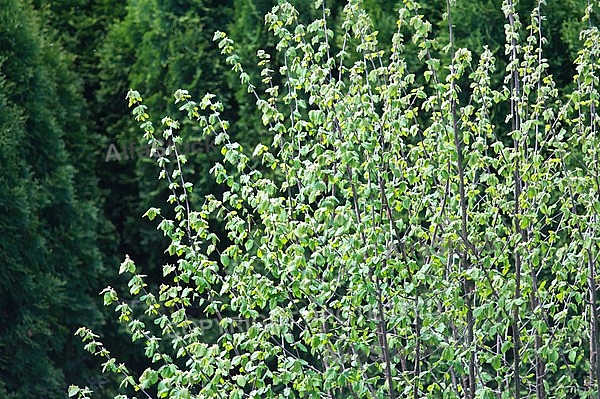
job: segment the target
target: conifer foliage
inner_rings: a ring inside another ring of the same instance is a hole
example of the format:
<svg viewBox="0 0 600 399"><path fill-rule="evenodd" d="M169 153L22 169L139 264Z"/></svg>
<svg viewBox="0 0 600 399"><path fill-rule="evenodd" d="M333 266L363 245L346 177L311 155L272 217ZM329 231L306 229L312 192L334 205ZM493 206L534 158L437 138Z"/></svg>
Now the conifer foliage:
<svg viewBox="0 0 600 399"><path fill-rule="evenodd" d="M89 359L70 335L82 320L97 326L100 319L100 309L93 299L102 266L96 240L99 219L94 177L90 171L91 139L79 122L84 106L78 86L78 78L69 68L70 61L41 23L28 3L14 0L1 0L0 5L0 231L0 255L3 276L0 280L0 398L57 398L63 396L68 380L86 381Z"/></svg>

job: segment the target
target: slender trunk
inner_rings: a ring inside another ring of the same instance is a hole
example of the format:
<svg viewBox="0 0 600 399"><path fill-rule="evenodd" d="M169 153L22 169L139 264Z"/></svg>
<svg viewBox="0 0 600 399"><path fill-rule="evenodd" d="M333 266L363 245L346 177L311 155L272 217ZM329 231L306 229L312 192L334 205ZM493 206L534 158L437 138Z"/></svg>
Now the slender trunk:
<svg viewBox="0 0 600 399"><path fill-rule="evenodd" d="M378 276L375 276L375 280L377 292L377 296L379 315L379 320L381 336L381 341L382 351L384 358L386 379L389 386L389 399L395 399L396 397L393 382L391 364L391 353L388 342L388 334L384 309L380 282ZM386 262L384 259L384 269Z"/></svg>
<svg viewBox="0 0 600 399"><path fill-rule="evenodd" d="M598 336L599 319L598 310L596 305L597 293L597 288L595 280L596 270L595 261L591 253L588 252L589 259L588 260L588 271L589 273L588 280L590 299L591 312L590 343L590 366L591 380L596 384L597 394L600 398L600 361L599 356L600 356Z"/></svg>
<svg viewBox="0 0 600 399"><path fill-rule="evenodd" d="M536 399L545 399L545 394L543 380L545 372L545 365L540 353L542 345L542 339L540 333L536 331L534 340L535 352L535 381ZM538 287L537 281L537 277L534 267L531 269L532 291L530 295L530 302L531 308L534 315L539 303L536 295Z"/></svg>
<svg viewBox="0 0 600 399"><path fill-rule="evenodd" d="M421 328L421 324L419 316L418 307L418 300L415 296L415 323L416 333L415 356L414 374L413 395L413 399L418 399L419 395L419 385L421 354L420 342Z"/></svg>
<svg viewBox="0 0 600 399"><path fill-rule="evenodd" d="M515 391L515 399L519 399L520 397L520 345L519 311L518 306L514 304L513 309L513 316L512 325L514 353L513 366ZM516 263L515 272L515 299L519 299L521 296L520 282L521 262L520 255L517 251L515 255L515 265Z"/></svg>
<svg viewBox="0 0 600 399"><path fill-rule="evenodd" d="M457 155L457 168L459 180L459 191L461 214L461 232L463 243L460 256L461 260L461 273L469 269L470 265L467 253L471 247L468 237L467 222L468 224L468 212L465 191L464 163L462 149L462 138L458 130L457 106L455 96L456 92L455 83L455 77L452 78L450 85L452 123L454 138L454 144ZM464 276L462 286L463 292L467 299L467 340L466 345L470 354L468 368L468 399L474 399L476 387L475 376L474 330L473 308L473 298L475 290L475 283ZM452 26L450 0L446 0L446 5L450 44L451 60L450 71L452 75L456 74L454 64L453 31Z"/></svg>
<svg viewBox="0 0 600 399"><path fill-rule="evenodd" d="M520 399L520 358L519 354L520 346L519 308L516 304L513 307L513 317L512 324L513 334L514 356L513 366L515 386L515 398ZM515 226L517 233L521 235L522 240L524 233L519 224L518 217L520 210L519 203L521 191L521 180L519 170L519 164L517 160L514 175L514 201L515 203L513 217ZM521 299L521 277L522 261L519 248L515 248L515 286L514 297L515 301ZM519 152L519 143L515 139L514 144L515 152Z"/></svg>
<svg viewBox="0 0 600 399"><path fill-rule="evenodd" d="M537 399L545 399L545 394L543 380L545 372L545 363L540 354L542 345L542 340L540 332L536 330L534 343L535 355L535 387ZM538 67L541 67L543 63L542 52L543 41L542 28L542 13L541 15L542 0L538 0L537 5L537 14L536 19L538 26ZM532 290L530 296L530 302L532 311L534 315L539 306L537 294L538 289L537 274L534 267L531 267ZM535 152L538 152L538 140L540 124L536 124ZM540 79L537 84L538 89L538 93L541 93L542 88ZM531 238L531 226L527 230L527 239ZM539 120L539 116L536 118Z"/></svg>
<svg viewBox="0 0 600 399"><path fill-rule="evenodd" d="M520 399L521 382L520 377L520 337L519 314L519 307L515 304L513 308L512 330L513 334L513 354L514 352L513 364L515 399ZM519 154L521 150L521 143L516 138L513 142L513 149L516 156L514 175L514 199L513 223L516 233L521 236L521 242L523 239L524 232L519 223L520 210L519 203L522 187L520 172ZM520 127L519 102L520 94L520 84L518 71L515 65L511 72L511 98L510 102L512 118L512 125L513 131L518 131ZM521 299L521 275L522 263L520 251L517 244L514 252L515 268L515 282L514 301ZM516 31L516 24L514 16L514 5L512 0L508 0L508 5L510 9L507 15L512 32ZM517 44L514 33L511 37L511 61L516 63L517 57Z"/></svg>
<svg viewBox="0 0 600 399"><path fill-rule="evenodd" d="M475 379L475 362L476 358L475 355L476 351L474 345L474 328L473 305L473 300L475 292L475 282L465 279L465 290L467 301L467 343L470 349L469 366L468 374L469 376L469 398L474 399L475 397L476 384Z"/></svg>

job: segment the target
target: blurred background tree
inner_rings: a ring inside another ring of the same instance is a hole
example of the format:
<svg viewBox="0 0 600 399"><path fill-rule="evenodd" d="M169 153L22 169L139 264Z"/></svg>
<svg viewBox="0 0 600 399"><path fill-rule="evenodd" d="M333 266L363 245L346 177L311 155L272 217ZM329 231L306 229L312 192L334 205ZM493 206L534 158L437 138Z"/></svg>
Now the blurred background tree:
<svg viewBox="0 0 600 399"><path fill-rule="evenodd" d="M81 346L72 335L75 328L84 320L98 327L103 320L97 301L98 284L102 284L103 262L100 237L108 226L101 210L102 199L97 185L94 137L83 122L87 112L82 93L82 80L71 68L72 56L62 48L55 32L41 22L41 15L25 2L13 0L1 0L0 5L0 122L1 151L0 189L0 257L4 269L0 285L0 396L10 398L62 398L67 380L88 380L94 377L88 357L82 356Z"/></svg>

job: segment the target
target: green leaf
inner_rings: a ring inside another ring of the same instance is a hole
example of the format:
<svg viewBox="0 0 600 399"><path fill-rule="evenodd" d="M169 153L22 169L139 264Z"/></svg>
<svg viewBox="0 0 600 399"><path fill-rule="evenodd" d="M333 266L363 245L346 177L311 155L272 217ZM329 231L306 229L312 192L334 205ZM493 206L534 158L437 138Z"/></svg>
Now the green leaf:
<svg viewBox="0 0 600 399"><path fill-rule="evenodd" d="M68 389L68 396L71 397L72 397L78 394L81 390L79 387L74 385L70 385Z"/></svg>
<svg viewBox="0 0 600 399"><path fill-rule="evenodd" d="M152 221L158 215L160 215L161 210L158 208L152 207L145 212L143 216L145 217L149 217L147 218Z"/></svg>
<svg viewBox="0 0 600 399"><path fill-rule="evenodd" d="M501 368L501 359L499 355L495 355L497 356L492 357L491 363L494 369L494 370L499 371Z"/></svg>
<svg viewBox="0 0 600 399"><path fill-rule="evenodd" d="M134 262L130 259L129 255L126 255L125 260L121 263L119 271L119 274L122 274L126 272L131 273L135 273L135 266Z"/></svg>
<svg viewBox="0 0 600 399"><path fill-rule="evenodd" d="M108 306L118 300L118 297L116 292L112 287L108 286L102 291L101 291L100 295L103 295L103 301L105 306Z"/></svg>

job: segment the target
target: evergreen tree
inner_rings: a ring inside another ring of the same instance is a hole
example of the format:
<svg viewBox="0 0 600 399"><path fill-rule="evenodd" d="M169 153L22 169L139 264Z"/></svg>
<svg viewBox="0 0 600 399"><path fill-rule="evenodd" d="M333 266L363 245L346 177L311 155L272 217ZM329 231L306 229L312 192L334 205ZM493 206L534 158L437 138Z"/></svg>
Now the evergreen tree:
<svg viewBox="0 0 600 399"><path fill-rule="evenodd" d="M3 237L0 246L4 275L0 283L0 376L3 398L58 398L64 395L65 379L91 382L86 359L73 337L74 330L83 320L98 326L103 319L95 301L102 265L98 244L98 230L102 224L102 217L98 211L96 179L92 162L93 146L81 119L85 116L80 80L69 68L71 60L56 41L52 31L41 24L38 14L29 4L14 0L1 0L0 5L0 80L1 87L0 130L3 142L0 201L0 233Z"/></svg>
<svg viewBox="0 0 600 399"><path fill-rule="evenodd" d="M226 26L231 20L232 4L213 1L178 2L174 1L138 0L128 2L127 12L123 19L112 26L100 51L100 89L97 95L97 108L103 110L99 122L105 131L107 144L114 144L121 158L110 157L107 145L104 150L108 160L103 167L102 183L108 193L107 206L108 215L115 225L120 239L118 252L131 254L159 274L158 266L168 259L159 248L164 247L164 240L152 224L138 225L137 219L147 207L155 205L167 197L166 187L156 188L146 184L156 173L151 166L154 162L147 157L146 145L136 133L138 126L131 122L124 99L128 89L135 86L148 93L152 93L149 99L150 103L163 107L170 106L172 95L167 87L184 86L197 95L206 91L220 93L230 112L236 112L228 91L226 76L228 69L218 57L218 50L211 41L214 31L220 26ZM208 177L208 170L215 159L214 148L211 142L202 142L183 150L189 154L189 171L195 175L201 189L198 195L216 190ZM192 128L185 128L185 136L192 140L197 131Z"/></svg>

